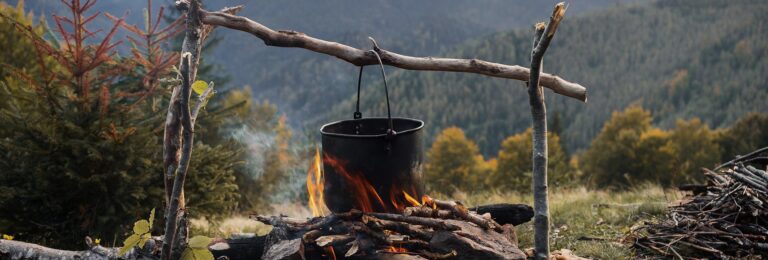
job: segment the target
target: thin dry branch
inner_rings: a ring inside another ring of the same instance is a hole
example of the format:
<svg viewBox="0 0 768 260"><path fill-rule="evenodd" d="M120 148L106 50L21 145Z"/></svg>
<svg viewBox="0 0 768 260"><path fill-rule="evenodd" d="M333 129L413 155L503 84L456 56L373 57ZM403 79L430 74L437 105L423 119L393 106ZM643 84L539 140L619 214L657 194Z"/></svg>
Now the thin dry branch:
<svg viewBox="0 0 768 260"><path fill-rule="evenodd" d="M358 66L379 64L376 57L370 52L335 42L314 38L303 33L294 31L276 31L248 18L221 12L212 12L201 10L202 20L204 24L221 26L250 33L259 38L268 46L301 48L316 52L333 56ZM428 57L416 57L399 54L385 50L375 45L374 49L381 57L384 64L410 70L462 72L480 74L495 77L513 79L523 81L528 81L530 77L530 69L521 66L500 64L477 59L463 59ZM569 82L555 75L541 73L541 85L552 90L556 93L586 102L587 98L587 92L586 88L576 83Z"/></svg>

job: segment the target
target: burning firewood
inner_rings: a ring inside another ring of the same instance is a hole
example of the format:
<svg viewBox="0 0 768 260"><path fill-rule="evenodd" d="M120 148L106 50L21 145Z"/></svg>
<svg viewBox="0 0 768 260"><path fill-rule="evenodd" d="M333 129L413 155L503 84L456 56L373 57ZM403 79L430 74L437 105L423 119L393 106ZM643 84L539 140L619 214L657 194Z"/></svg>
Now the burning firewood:
<svg viewBox="0 0 768 260"><path fill-rule="evenodd" d="M430 207L421 206L419 207L409 207L405 209L404 214L407 216L431 217L445 219L450 218L454 215L449 210L434 209Z"/></svg>
<svg viewBox="0 0 768 260"><path fill-rule="evenodd" d="M681 258L687 257L747 258L751 256L768 255L768 205L768 189L766 185L768 181L764 161L762 165L755 158L764 158L768 151L767 147L722 165L714 170L702 169L709 180L705 187L694 190L694 194L685 199L683 203L672 207L665 218L656 223L648 223L633 232L628 238L636 248L663 255ZM761 169L755 168L758 164Z"/></svg>
<svg viewBox="0 0 768 260"><path fill-rule="evenodd" d="M358 259L456 259L477 258L500 259L525 259L524 253L518 249L514 226L500 224L464 207L461 203L432 200L433 201L410 209L411 214L397 213L362 212L354 209L348 212L331 214L327 216L301 220L280 216L253 216L256 220L273 226L273 231L263 238L264 243L261 255L251 257L259 257L263 259L339 259L343 258Z"/></svg>
<svg viewBox="0 0 768 260"><path fill-rule="evenodd" d="M484 218L481 216L469 211L466 207L459 202L449 201L443 201L431 199L429 203L433 203L439 208L449 210L455 215L465 220L473 223L479 226L484 228L493 229L497 231L502 231L501 226L492 219L488 218Z"/></svg>

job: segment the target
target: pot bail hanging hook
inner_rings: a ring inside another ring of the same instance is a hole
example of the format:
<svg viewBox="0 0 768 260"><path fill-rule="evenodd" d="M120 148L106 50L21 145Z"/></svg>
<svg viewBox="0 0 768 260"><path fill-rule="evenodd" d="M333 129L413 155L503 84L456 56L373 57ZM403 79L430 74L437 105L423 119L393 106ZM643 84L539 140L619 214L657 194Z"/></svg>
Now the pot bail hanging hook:
<svg viewBox="0 0 768 260"><path fill-rule="evenodd" d="M391 115L390 100L389 102L388 87L387 80L385 70L382 59L375 49L369 51L374 54L380 66L382 76L384 85L387 108L388 123L387 138L390 138L396 135L393 125L393 121ZM375 41L370 37L368 38L374 42L374 48L377 48Z"/></svg>
<svg viewBox="0 0 768 260"><path fill-rule="evenodd" d="M365 65L361 65L359 71L359 73L357 85L357 96L356 109L353 115L354 120L355 119L360 119L362 118L362 114L360 111L360 98L361 86L361 82L364 66Z"/></svg>

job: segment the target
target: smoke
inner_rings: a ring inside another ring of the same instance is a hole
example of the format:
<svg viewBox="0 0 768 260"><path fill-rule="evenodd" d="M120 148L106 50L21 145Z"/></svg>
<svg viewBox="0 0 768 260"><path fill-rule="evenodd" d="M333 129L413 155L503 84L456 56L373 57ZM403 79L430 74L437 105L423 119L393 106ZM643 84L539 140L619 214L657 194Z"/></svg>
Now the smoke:
<svg viewBox="0 0 768 260"><path fill-rule="evenodd" d="M269 194L263 194L260 198L268 198L267 204L287 204L306 203L306 175L311 159L310 152L315 150L315 145L305 138L293 136L289 142L287 151L282 151L289 157L282 166L279 178ZM245 125L240 127L228 130L228 136L232 139L244 145L245 149L244 154L246 175L256 182L263 181L266 167L274 157L270 158L268 154L278 149L277 144L277 135L274 131L258 129L253 129Z"/></svg>
<svg viewBox="0 0 768 260"><path fill-rule="evenodd" d="M229 134L232 139L244 145L246 149L245 152L245 165L247 170L248 176L254 180L258 180L263 176L266 159L265 155L275 147L275 133L261 130L252 130L246 125L244 125L239 128L229 130Z"/></svg>

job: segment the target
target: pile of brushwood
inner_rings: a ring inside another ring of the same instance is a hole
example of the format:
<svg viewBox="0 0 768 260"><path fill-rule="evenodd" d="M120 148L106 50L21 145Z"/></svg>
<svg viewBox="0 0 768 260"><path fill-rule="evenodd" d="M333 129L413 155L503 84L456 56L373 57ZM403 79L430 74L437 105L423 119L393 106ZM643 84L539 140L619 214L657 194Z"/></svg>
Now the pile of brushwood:
<svg viewBox="0 0 768 260"><path fill-rule="evenodd" d="M768 174L765 169L768 164L768 146L721 165L713 170L703 169L704 174L708 177L707 185L683 185L681 189L693 192L679 204L672 207L663 219L654 223L646 223L634 231L628 238L640 253L662 254L667 257L674 257L679 259L694 258L745 258L768 255L768 182Z"/></svg>

